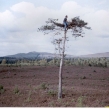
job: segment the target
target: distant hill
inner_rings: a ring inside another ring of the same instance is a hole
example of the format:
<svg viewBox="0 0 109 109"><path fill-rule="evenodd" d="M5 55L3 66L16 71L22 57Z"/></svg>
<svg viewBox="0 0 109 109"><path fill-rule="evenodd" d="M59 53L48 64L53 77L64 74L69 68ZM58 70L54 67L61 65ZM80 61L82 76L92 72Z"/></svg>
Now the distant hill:
<svg viewBox="0 0 109 109"><path fill-rule="evenodd" d="M35 59L40 58L53 58L57 56L56 54L44 52L31 52L27 53L17 53L19 54L5 56L5 57L9 57L20 58L37 58ZM72 55L68 55L65 57L72 57Z"/></svg>
<svg viewBox="0 0 109 109"><path fill-rule="evenodd" d="M98 53L94 54L84 55L78 56L81 57L89 57L87 58L92 57L96 57L94 58L99 57L109 57L109 52L104 52L106 53Z"/></svg>
<svg viewBox="0 0 109 109"><path fill-rule="evenodd" d="M48 58L53 57L53 54L52 53L40 52L30 52L28 53L20 53L13 55L9 55L5 57L9 57L20 58L40 58L47 57L45 58L50 57Z"/></svg>
<svg viewBox="0 0 109 109"><path fill-rule="evenodd" d="M46 58L47 59L56 57L59 56L53 53L41 52L31 52L27 53L17 53L19 54L4 56L7 57L20 59L25 58L29 58L32 59L30 58L35 59L39 59ZM79 58L77 57L84 58L91 58L91 57L95 58L99 57L97 58L102 57L109 57L109 52L105 52L107 53L99 53L86 55L76 56L70 55L66 55L66 58L73 58L71 57Z"/></svg>

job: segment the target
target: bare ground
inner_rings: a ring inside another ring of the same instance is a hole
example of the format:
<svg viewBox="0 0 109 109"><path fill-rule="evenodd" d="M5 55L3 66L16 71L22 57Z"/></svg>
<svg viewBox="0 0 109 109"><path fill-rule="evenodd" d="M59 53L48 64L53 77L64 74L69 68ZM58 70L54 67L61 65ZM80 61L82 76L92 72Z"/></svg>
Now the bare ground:
<svg viewBox="0 0 109 109"><path fill-rule="evenodd" d="M0 66L0 83L4 88L4 90L0 92L0 107L102 107L109 106L109 68L92 67L72 66L64 66L63 73L63 99L58 100L57 98L58 84L58 73L59 67L55 66L33 66L13 67L6 67Z"/></svg>

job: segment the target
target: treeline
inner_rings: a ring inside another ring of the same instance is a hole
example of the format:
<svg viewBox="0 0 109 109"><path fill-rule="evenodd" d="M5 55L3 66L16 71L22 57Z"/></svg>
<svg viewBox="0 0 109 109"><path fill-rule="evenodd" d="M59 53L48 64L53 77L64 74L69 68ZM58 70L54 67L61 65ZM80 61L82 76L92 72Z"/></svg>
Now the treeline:
<svg viewBox="0 0 109 109"><path fill-rule="evenodd" d="M43 66L54 65L59 66L60 62L60 59L14 59L16 58L7 59L3 58L0 63L0 65L15 66L23 66L27 65L26 66L30 65L35 66L33 65L39 66ZM68 58L64 60L64 65L67 66L71 65L80 66L88 66L92 67L90 66L101 67L109 67L109 58L108 58L102 57L104 58Z"/></svg>
<svg viewBox="0 0 109 109"><path fill-rule="evenodd" d="M34 61L34 60L38 59L36 56L35 58L14 58L14 57L0 57L0 64L5 63L5 64L15 64L17 61L28 60L28 61ZM39 58L40 59L40 58Z"/></svg>

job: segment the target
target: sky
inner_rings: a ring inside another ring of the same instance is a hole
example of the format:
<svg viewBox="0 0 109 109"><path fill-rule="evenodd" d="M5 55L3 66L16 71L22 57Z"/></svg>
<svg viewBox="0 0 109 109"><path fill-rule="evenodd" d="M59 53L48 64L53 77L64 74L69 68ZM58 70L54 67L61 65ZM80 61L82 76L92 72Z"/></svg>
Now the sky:
<svg viewBox="0 0 109 109"><path fill-rule="evenodd" d="M55 53L55 48L53 44L51 43L54 37L52 34L46 35L40 32L37 32L37 29L43 25L45 25L45 21L47 21L49 17L50 18L59 19L59 22L62 23L65 16L66 15L68 15L68 21L77 16L80 16L80 19L82 19L87 22L88 22L88 26L92 28L92 30L85 30L85 37L81 38L81 37L78 38L72 37L72 33L68 33L69 40L66 44L66 54L74 55L79 56L77 55L82 55L98 53L109 52L109 4L109 0L53 0L4 0L0 0L0 56L13 55L13 54L22 53L26 53L34 51L39 52L46 52ZM62 35L58 37L62 37L64 34L63 32Z"/></svg>

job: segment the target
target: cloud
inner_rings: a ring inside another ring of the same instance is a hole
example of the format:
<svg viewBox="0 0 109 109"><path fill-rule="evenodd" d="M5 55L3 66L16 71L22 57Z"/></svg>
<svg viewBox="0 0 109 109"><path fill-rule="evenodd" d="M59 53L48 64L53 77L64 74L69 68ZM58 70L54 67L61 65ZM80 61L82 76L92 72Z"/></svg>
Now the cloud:
<svg viewBox="0 0 109 109"><path fill-rule="evenodd" d="M34 3L26 2L21 2L10 7L10 10L7 10L3 12L0 12L0 39L1 45L0 43L1 48L0 49L1 51L2 51L0 55L6 55L13 54L21 52L38 51L45 52L45 51L54 53L54 47L51 42L53 37L49 35L44 36L42 33L37 33L37 28L43 25L48 18L58 18L61 23L63 22L63 19L65 15L66 15L70 16L68 18L70 21L72 17L78 16L87 22L88 22L89 26L91 26L92 30L87 30L84 38L78 38L75 40L74 38L70 37L70 40L68 44L69 48L68 50L67 48L67 53L69 53L73 55L80 55L90 53L105 52L107 51L109 36L109 11L107 10L97 10L93 8L89 7L83 7L75 2L74 1L70 1L63 4L62 4L61 8L57 10L50 9L46 7L41 6L39 7L35 7ZM67 35L71 37L71 32Z"/></svg>
<svg viewBox="0 0 109 109"><path fill-rule="evenodd" d="M103 0L99 2L98 5L104 5L106 2L106 0Z"/></svg>
<svg viewBox="0 0 109 109"><path fill-rule="evenodd" d="M15 24L15 16L8 10L4 11L6 12L0 13L0 27L3 28L8 29L13 28L13 27Z"/></svg>
<svg viewBox="0 0 109 109"><path fill-rule="evenodd" d="M45 7L40 6L42 7L35 7L32 3L26 2L22 2L20 3L19 3L11 7L11 10L15 12L23 13L25 16L19 19L17 19L18 24L19 28L21 28L25 30L32 30L37 28L37 26L44 23L47 18L48 20L49 9L48 9Z"/></svg>

